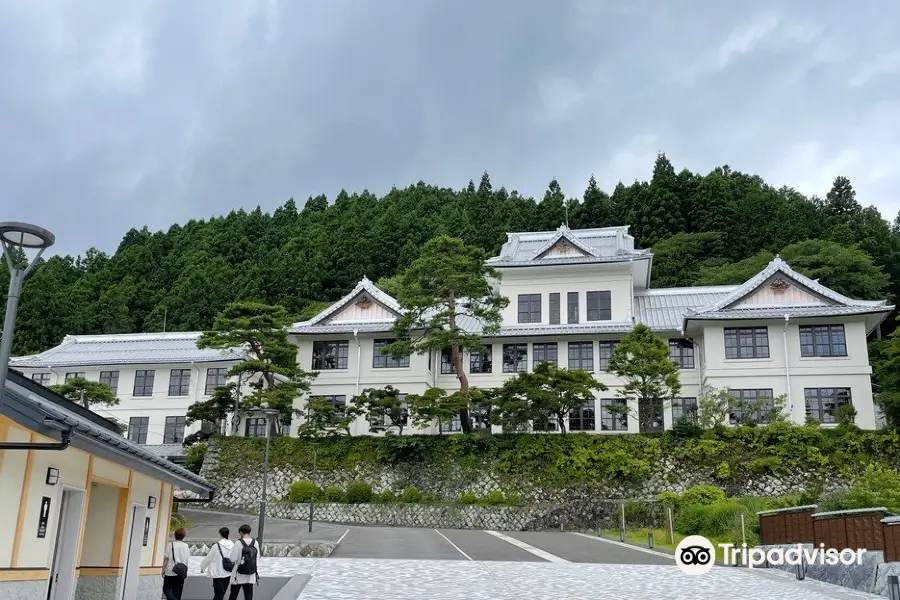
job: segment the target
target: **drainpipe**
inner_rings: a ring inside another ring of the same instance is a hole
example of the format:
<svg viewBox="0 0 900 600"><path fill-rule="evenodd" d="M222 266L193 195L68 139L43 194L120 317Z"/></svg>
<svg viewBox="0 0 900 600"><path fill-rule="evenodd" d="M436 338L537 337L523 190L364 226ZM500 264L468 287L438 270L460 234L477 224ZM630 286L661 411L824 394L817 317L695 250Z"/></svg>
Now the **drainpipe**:
<svg viewBox="0 0 900 600"><path fill-rule="evenodd" d="M356 396L359 396L360 379L361 367L361 344L358 337L358 329L353 329L353 335L358 347L357 360L356 392Z"/></svg>
<svg viewBox="0 0 900 600"><path fill-rule="evenodd" d="M788 351L788 344L787 331L790 319L789 314L785 314L784 317L783 337L784 351L785 371L787 388L787 393L790 415L793 420L793 407L790 374Z"/></svg>
<svg viewBox="0 0 900 600"><path fill-rule="evenodd" d="M0 442L0 450L32 450L61 451L67 449L71 443L72 429L68 428L62 429L60 423L51 419L44 419L43 425L61 430L61 442L44 443L36 442Z"/></svg>

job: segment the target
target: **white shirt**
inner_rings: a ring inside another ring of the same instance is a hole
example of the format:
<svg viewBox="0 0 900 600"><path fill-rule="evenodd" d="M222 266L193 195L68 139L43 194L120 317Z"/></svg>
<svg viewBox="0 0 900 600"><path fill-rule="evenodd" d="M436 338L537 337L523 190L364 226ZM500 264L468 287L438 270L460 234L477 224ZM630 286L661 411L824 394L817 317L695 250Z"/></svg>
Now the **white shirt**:
<svg viewBox="0 0 900 600"><path fill-rule="evenodd" d="M236 541L233 546L230 558L235 565L232 577L232 584L240 585L250 583L257 584L257 574L247 575L238 573L238 568L241 561L243 546L240 541ZM252 541L257 550L257 568L258 566L260 556L259 546L255 539L248 537L243 537L244 542L248 544Z"/></svg>
<svg viewBox="0 0 900 600"><path fill-rule="evenodd" d="M223 539L211 546L208 553L201 563L201 573L205 573L211 578L224 578L231 577L232 573L227 571L223 568L222 561L223 556L229 558L234 545L234 541Z"/></svg>
<svg viewBox="0 0 900 600"><path fill-rule="evenodd" d="M181 563L189 566L190 562L190 551L188 545L182 541L176 541L167 543L165 555L167 559L165 574L167 576L175 576L173 569L176 563ZM173 555L174 548L174 557Z"/></svg>

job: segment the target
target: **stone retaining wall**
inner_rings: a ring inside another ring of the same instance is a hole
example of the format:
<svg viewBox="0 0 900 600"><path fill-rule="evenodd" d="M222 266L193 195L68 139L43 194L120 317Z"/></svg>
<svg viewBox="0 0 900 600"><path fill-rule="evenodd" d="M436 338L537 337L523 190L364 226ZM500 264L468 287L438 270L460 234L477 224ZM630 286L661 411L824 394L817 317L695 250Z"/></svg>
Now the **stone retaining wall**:
<svg viewBox="0 0 900 600"><path fill-rule="evenodd" d="M529 531L557 529L561 526L570 527L595 528L615 517L616 504L609 501L599 501L579 509L565 505L558 505L499 507L472 505L371 504L351 504L317 503L314 507L314 520L330 523L429 528L467 529L507 531ZM267 516L272 518L308 520L310 504L273 503L267 506ZM257 507L250 505L238 508L253 515L257 512Z"/></svg>
<svg viewBox="0 0 900 600"><path fill-rule="evenodd" d="M278 542L267 543L263 542L262 555L270 557L309 557L324 558L330 556L337 544L326 542L299 542L295 544ZM189 544L190 556L206 556L215 542L209 541L200 541Z"/></svg>

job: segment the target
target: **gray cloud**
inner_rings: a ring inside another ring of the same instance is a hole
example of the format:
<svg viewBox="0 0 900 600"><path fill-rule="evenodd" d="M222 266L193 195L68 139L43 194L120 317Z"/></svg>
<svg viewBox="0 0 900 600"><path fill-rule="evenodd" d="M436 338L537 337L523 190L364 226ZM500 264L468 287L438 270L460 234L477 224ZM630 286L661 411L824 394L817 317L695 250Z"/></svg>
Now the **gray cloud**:
<svg viewBox="0 0 900 600"><path fill-rule="evenodd" d="M488 169L495 184L540 196L551 178L558 177L568 195L580 195L591 172L608 191L618 182L648 177L657 150L667 151L676 166L703 172L722 164L823 196L836 174L850 177L863 204L874 204L890 219L897 214L900 154L900 8L883 1L688 2L572 0L522 2L518 0L332 0L317 3L270 0L231 0L226 11L218 0L81 3L77 12L65 1L0 2L0 203L2 218L34 221L57 232L59 252L78 253L93 245L111 252L127 228L147 224L154 229L243 207L273 209L289 198L367 188L379 193L420 180L458 187Z"/></svg>

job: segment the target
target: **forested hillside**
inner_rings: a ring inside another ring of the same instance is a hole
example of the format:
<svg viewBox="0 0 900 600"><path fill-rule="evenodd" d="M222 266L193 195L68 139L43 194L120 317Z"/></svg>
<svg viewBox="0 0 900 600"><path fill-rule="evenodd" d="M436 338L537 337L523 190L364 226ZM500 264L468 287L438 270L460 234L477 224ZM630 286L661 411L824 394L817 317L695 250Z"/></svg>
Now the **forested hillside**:
<svg viewBox="0 0 900 600"><path fill-rule="evenodd" d="M235 210L226 216L172 226L167 232L130 229L112 256L90 248L81 257L53 257L34 272L26 282L17 323L14 354L34 353L58 344L65 334L161 331L166 319L168 330L200 330L209 326L218 312L231 301L247 298L284 306L299 318L350 290L364 274L374 280L391 276L411 262L426 239L443 232L496 253L509 231L554 230L568 217L571 228L629 225L639 247L652 247L654 253L654 286L739 283L755 273L778 252L798 270L842 292L867 300L900 295L900 235L897 222L888 223L874 207L862 208L848 180L839 176L825 199L808 198L790 188L773 189L758 177L721 167L706 175L676 170L663 154L655 162L652 179L618 186L608 194L591 179L583 193L563 189L552 180L542 199L527 198L491 182L487 173L461 191L435 187L423 182L378 197L366 191L309 198L301 210L292 199L273 212ZM9 273L1 269L0 286L4 297Z"/></svg>

